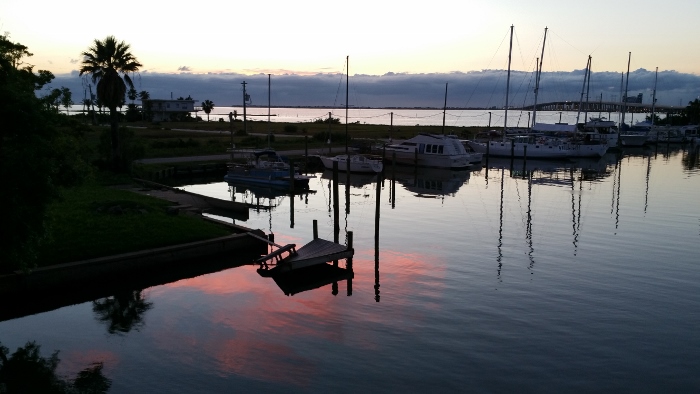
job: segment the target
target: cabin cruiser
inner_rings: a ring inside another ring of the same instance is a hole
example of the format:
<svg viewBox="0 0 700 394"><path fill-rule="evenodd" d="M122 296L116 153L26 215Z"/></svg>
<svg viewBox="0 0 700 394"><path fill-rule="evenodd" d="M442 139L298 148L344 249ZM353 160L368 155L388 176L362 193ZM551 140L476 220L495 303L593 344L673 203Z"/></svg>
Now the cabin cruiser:
<svg viewBox="0 0 700 394"><path fill-rule="evenodd" d="M452 136L429 134L419 134L419 135L399 143L395 143L386 145L384 151L385 159L401 164L413 165L421 167L459 169L466 169L471 167L470 156L465 149L460 140Z"/></svg>

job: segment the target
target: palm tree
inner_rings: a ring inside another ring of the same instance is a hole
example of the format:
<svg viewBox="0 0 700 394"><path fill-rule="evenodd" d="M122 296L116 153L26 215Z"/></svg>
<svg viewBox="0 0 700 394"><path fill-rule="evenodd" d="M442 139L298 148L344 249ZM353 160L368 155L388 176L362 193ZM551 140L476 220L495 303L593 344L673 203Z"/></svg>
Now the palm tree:
<svg viewBox="0 0 700 394"><path fill-rule="evenodd" d="M202 103L202 109L207 115L207 120L209 123L209 116L210 112L214 109L214 103L210 100L204 100Z"/></svg>
<svg viewBox="0 0 700 394"><path fill-rule="evenodd" d="M113 168L118 171L123 167L121 149L119 142L118 117L117 107L124 105L127 86L134 88L133 82L127 73L137 72L142 65L137 60L130 52L130 46L123 41L119 41L113 36L108 36L103 41L95 39L92 46L87 51L80 53L84 58L78 75L90 74L97 89L97 98L110 110L110 118L111 156Z"/></svg>

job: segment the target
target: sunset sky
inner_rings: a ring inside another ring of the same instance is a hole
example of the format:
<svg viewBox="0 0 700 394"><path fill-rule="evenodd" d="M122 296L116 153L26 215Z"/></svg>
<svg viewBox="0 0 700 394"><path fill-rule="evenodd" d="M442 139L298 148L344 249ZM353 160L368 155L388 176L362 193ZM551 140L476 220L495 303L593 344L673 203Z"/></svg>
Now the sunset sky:
<svg viewBox="0 0 700 394"><path fill-rule="evenodd" d="M543 67L545 72L581 70L585 67L588 54L593 56L593 71L625 72L627 68L628 53L632 53L631 70L673 70L685 74L700 75L700 45L696 39L700 1L670 0L662 4L648 0L616 1L591 0L585 3L544 0L534 3L511 0L458 2L440 0L418 3L360 0L348 3L311 0L254 2L211 1L202 3L152 1L135 3L29 2L22 0L3 0L0 4L0 32L8 32L12 41L26 45L34 55L29 61L37 69L48 69L58 76L79 69L80 55L93 41L111 35L130 44L132 52L143 65L140 74L234 74L239 75L344 73L346 56L350 57L349 74L382 75L389 73L428 74L503 69L507 67L509 27L515 25L512 69L531 72L541 50L544 28L549 27Z"/></svg>

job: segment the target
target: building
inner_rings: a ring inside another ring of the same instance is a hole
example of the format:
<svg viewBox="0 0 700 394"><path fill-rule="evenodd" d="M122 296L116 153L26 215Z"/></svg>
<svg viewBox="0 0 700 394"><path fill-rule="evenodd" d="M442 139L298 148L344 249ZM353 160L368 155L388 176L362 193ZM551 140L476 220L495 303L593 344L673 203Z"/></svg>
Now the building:
<svg viewBox="0 0 700 394"><path fill-rule="evenodd" d="M643 101L643 93L639 93L636 97L632 97L624 96L624 100L623 101L627 103L640 103L640 105Z"/></svg>
<svg viewBox="0 0 700 394"><path fill-rule="evenodd" d="M188 97L188 99L150 99L142 100L142 107L146 112L150 112L152 121L156 122L174 120L185 114L192 112L195 110L194 106L195 100Z"/></svg>

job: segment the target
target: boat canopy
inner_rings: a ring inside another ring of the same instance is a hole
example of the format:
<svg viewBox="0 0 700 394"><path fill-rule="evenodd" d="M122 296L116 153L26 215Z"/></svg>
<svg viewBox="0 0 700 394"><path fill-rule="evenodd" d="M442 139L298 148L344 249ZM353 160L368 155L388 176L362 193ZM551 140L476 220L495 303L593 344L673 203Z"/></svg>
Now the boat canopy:
<svg viewBox="0 0 700 394"><path fill-rule="evenodd" d="M571 133L576 132L576 125L570 125L566 123L559 123L551 124L541 123L537 123L532 127L532 131L541 132L552 132L556 133L563 132L569 132Z"/></svg>

